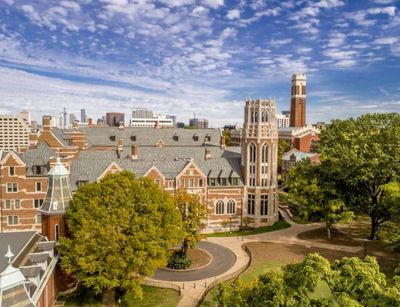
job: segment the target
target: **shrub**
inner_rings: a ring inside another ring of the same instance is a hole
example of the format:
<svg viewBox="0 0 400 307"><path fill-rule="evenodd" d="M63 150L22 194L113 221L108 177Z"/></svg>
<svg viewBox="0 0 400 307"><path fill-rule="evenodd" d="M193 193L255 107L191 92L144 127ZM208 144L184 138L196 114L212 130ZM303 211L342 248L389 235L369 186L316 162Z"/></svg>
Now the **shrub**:
<svg viewBox="0 0 400 307"><path fill-rule="evenodd" d="M187 255L180 250L176 251L175 250L169 259L167 266L167 267L171 269L182 270L187 269L191 264L191 260L187 258Z"/></svg>

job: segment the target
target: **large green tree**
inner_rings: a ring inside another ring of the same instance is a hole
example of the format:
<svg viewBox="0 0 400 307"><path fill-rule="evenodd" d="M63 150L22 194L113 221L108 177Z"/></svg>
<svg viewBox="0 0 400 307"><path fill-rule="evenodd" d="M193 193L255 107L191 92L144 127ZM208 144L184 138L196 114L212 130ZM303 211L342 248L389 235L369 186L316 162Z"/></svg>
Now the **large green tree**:
<svg viewBox="0 0 400 307"><path fill-rule="evenodd" d="M344 120L335 120L326 129L321 132L319 147L322 162L331 169L331 176L336 180L336 187L345 197L346 203L361 211L366 212L371 216L371 228L370 239L377 239L377 232L382 224L390 218L383 205L382 198L385 184L398 180L400 173L400 115L395 113L386 114L368 114L355 118Z"/></svg>
<svg viewBox="0 0 400 307"><path fill-rule="evenodd" d="M384 186L383 191L382 202L382 206L386 209L386 213L388 216L388 220L382 226L380 233L384 239L392 244L396 251L400 251L400 182L393 182Z"/></svg>
<svg viewBox="0 0 400 307"><path fill-rule="evenodd" d="M313 219L317 218L325 222L327 231L328 238L331 239L331 230L333 225L337 223L351 220L354 216L353 212L348 210L340 195L336 190L334 178L330 176L330 169L326 167L324 163L316 165L311 164L308 158L305 160L297 163L296 167L292 169L287 183L289 188L291 198L294 199L299 206L298 208L303 218L308 220L312 215Z"/></svg>
<svg viewBox="0 0 400 307"><path fill-rule="evenodd" d="M204 225L205 221L207 217L207 209L205 204L201 200L200 195L194 194L190 194L185 191L180 189L177 192L175 199L176 205L180 213L183 224L183 229L184 233L182 243L182 251L185 255L189 247L194 247L197 242L201 240L201 236L200 232Z"/></svg>
<svg viewBox="0 0 400 307"><path fill-rule="evenodd" d="M122 288L130 291L137 297L142 297L141 282L142 276L152 275L157 268L166 264L168 257L167 251L182 238L181 220L173 198L147 178L137 180L132 173L125 171L118 174L111 174L106 176L97 183L91 183L79 188L74 196L73 201L67 213L69 237L61 239L61 265L63 269L72 274L87 287L91 287L97 292L113 291L117 288Z"/></svg>
<svg viewBox="0 0 400 307"><path fill-rule="evenodd" d="M220 285L216 297L218 306L258 307L265 306L358 306L400 306L400 277L395 277L393 283L387 288L384 274L380 272L379 266L374 257L368 257L361 259L356 257L352 258L345 258L336 261L331 265L328 260L316 254L310 254L300 263L293 263L284 266L282 272L275 272L271 271L261 276L253 282L244 283L239 277L234 283ZM317 298L312 295L321 283L325 283L331 292Z"/></svg>

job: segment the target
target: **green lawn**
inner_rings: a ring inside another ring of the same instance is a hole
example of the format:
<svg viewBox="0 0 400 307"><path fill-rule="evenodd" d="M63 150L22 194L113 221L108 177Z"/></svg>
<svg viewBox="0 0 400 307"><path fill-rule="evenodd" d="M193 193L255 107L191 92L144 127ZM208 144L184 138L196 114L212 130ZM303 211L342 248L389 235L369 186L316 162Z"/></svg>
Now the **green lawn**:
<svg viewBox="0 0 400 307"><path fill-rule="evenodd" d="M283 220L281 220L270 226L265 226L249 230L244 230L228 232L223 232L207 234L207 237L227 237L244 236L257 234L274 231L283 229L291 227L289 223Z"/></svg>
<svg viewBox="0 0 400 307"><path fill-rule="evenodd" d="M121 306L132 307L138 306L143 307L176 307L180 299L179 294L174 290L152 287L146 286L142 286L143 292L143 300L134 299L129 292L125 294L122 298ZM102 296L100 295L95 295L94 292L89 289L83 287L79 287L77 291L70 295L65 299L65 305L70 307L74 306L95 307L100 307L103 305L101 304Z"/></svg>

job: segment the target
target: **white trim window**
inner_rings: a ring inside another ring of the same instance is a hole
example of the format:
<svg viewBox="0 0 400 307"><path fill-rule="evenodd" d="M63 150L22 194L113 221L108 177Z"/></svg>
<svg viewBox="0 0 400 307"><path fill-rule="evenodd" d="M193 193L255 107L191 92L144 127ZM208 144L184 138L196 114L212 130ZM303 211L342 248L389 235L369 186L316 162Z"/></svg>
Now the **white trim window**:
<svg viewBox="0 0 400 307"><path fill-rule="evenodd" d="M268 182L268 162L269 148L268 144L264 144L262 147L261 154L261 186L267 186Z"/></svg>
<svg viewBox="0 0 400 307"><path fill-rule="evenodd" d="M263 216L268 215L268 194L263 194L261 195L260 204L260 215L262 215Z"/></svg>
<svg viewBox="0 0 400 307"><path fill-rule="evenodd" d="M249 169L249 175L248 182L249 186L255 186L256 184L256 170L257 152L257 148L255 144L250 142L248 151L249 155L248 160L249 161L248 165Z"/></svg>
<svg viewBox="0 0 400 307"><path fill-rule="evenodd" d="M16 183L7 183L7 192L10 193L14 193L18 192L18 184Z"/></svg>
<svg viewBox="0 0 400 307"><path fill-rule="evenodd" d="M255 215L255 194L248 194L247 209L247 214L250 215Z"/></svg>
<svg viewBox="0 0 400 307"><path fill-rule="evenodd" d="M218 200L215 205L215 212L217 215L221 215L224 214L224 209L225 205L223 201L222 200Z"/></svg>
<svg viewBox="0 0 400 307"><path fill-rule="evenodd" d="M231 199L227 202L227 214L235 214L236 212L236 204L235 200Z"/></svg>
<svg viewBox="0 0 400 307"><path fill-rule="evenodd" d="M8 225L18 225L19 223L19 217L17 216L8 216Z"/></svg>
<svg viewBox="0 0 400 307"><path fill-rule="evenodd" d="M15 167L14 166L10 166L9 169L9 176L15 176Z"/></svg>
<svg viewBox="0 0 400 307"><path fill-rule="evenodd" d="M42 183L40 182L36 182L35 185L35 191L38 192L42 191Z"/></svg>

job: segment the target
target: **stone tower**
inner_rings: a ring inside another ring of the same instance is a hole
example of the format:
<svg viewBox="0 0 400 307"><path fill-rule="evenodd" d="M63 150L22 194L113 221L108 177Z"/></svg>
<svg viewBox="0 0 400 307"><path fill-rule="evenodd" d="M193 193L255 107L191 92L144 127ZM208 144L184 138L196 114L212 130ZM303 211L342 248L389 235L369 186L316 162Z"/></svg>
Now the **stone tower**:
<svg viewBox="0 0 400 307"><path fill-rule="evenodd" d="M56 163L48 173L49 179L49 183L47 193L44 201L42 205L38 210L42 216L42 234L46 236L51 241L58 241L59 237L67 235L67 231L65 217L66 210L67 210L72 199L72 195L70 190L69 177L69 172L61 162L59 157L57 158Z"/></svg>
<svg viewBox="0 0 400 307"><path fill-rule="evenodd" d="M306 75L304 74L297 73L292 75L291 99L290 116L290 127L302 127L306 126Z"/></svg>
<svg viewBox="0 0 400 307"><path fill-rule="evenodd" d="M244 176L245 188L244 196L243 217L249 217L254 226L268 225L273 223L278 220L277 195L277 165L278 133L276 119L275 101L258 99L254 100L248 99L245 103L244 122L242 140L242 155L241 160L242 172Z"/></svg>

